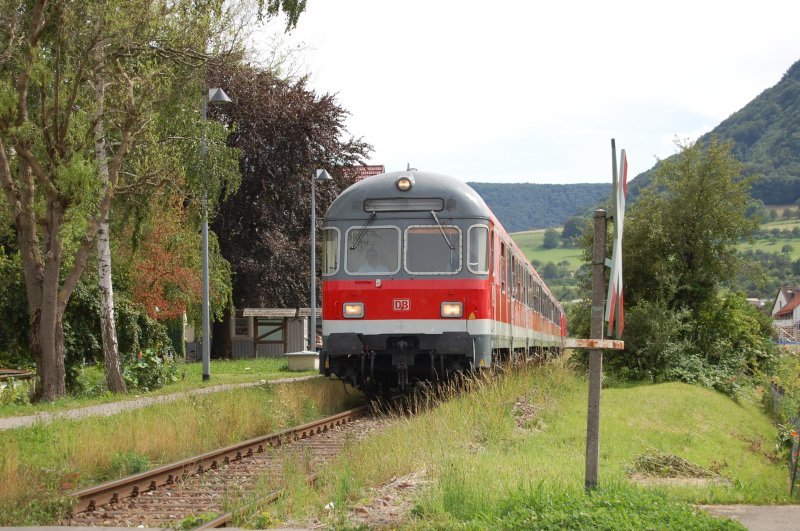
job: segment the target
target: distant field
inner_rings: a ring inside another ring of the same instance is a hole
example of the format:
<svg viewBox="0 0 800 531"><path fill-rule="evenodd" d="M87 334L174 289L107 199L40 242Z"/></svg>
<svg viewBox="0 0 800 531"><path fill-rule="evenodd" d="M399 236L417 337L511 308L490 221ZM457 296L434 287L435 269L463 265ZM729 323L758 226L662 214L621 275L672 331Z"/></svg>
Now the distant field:
<svg viewBox="0 0 800 531"><path fill-rule="evenodd" d="M777 228L782 230L787 229L791 230L795 227L800 226L800 220L795 218L786 220L774 221L766 223L761 223L761 230L770 230L774 228Z"/></svg>
<svg viewBox="0 0 800 531"><path fill-rule="evenodd" d="M545 229L537 229L535 230L512 233L511 235L515 242L523 252L528 260L537 260L544 264L551 261L555 264L565 260L569 262L570 266L573 270L578 268L581 264L581 260L582 250L577 248L566 248L560 247L553 249L545 249L543 246L544 235ZM555 228L560 233L562 228Z"/></svg>
<svg viewBox="0 0 800 531"><path fill-rule="evenodd" d="M513 239L529 260L539 260L543 265L551 261L556 264L565 260L569 262L571 269L576 270L581 264L582 250L577 248L566 248L560 247L553 249L544 249L543 244L545 228L533 230L511 233ZM757 238L753 244L742 243L737 246L740 251L753 250L761 250L767 253L780 253L784 245L788 244L792 246L793 250L790 254L792 261L800 259L800 238L778 238L773 240L766 238ZM794 219L774 221L762 224L760 228L767 231L776 228L783 230L787 229L791 230L795 227L800 227L800 220ZM556 228L560 235L562 228ZM783 207L771 207L778 208L782 211Z"/></svg>
<svg viewBox="0 0 800 531"><path fill-rule="evenodd" d="M760 250L767 253L780 253L784 245L788 244L792 246L793 250L790 254L791 260L797 260L800 256L800 237L796 238L781 238L772 239L759 237L755 240L753 244L743 243L738 245L738 249L742 251L751 250L755 251ZM800 220L794 219L775 221L764 223L760 226L761 231L769 231L776 228L782 230L791 230L796 227L800 227Z"/></svg>
<svg viewBox="0 0 800 531"><path fill-rule="evenodd" d="M765 208L770 211L775 211L778 216L783 216L784 212L788 209L789 211L793 213L797 212L798 206L794 204L788 204L784 205L765 205Z"/></svg>
<svg viewBox="0 0 800 531"><path fill-rule="evenodd" d="M776 240L760 239L756 239L753 244L746 243L742 243L737 246L740 251L754 250L752 251L761 250L767 253L780 253L784 245L788 244L793 247L793 251L789 253L792 260L800 259L800 238L786 239L781 238Z"/></svg>

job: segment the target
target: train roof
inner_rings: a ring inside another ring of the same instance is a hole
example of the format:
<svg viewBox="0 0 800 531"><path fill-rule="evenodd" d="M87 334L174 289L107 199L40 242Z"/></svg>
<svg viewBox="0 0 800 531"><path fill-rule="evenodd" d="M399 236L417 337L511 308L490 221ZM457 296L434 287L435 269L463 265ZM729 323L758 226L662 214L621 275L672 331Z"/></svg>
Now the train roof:
<svg viewBox="0 0 800 531"><path fill-rule="evenodd" d="M365 204L365 200L375 200L400 198L412 200L419 200L441 198L443 202L440 214L450 218L474 218L495 219L490 210L479 194L464 182L458 179L440 174L415 170L384 173L366 178L354 184L341 193L332 203L325 216L326 221L362 219L368 217L370 212ZM397 180L404 176L413 178L413 185L410 190L401 193L396 186ZM421 216L429 216L429 209L419 211Z"/></svg>

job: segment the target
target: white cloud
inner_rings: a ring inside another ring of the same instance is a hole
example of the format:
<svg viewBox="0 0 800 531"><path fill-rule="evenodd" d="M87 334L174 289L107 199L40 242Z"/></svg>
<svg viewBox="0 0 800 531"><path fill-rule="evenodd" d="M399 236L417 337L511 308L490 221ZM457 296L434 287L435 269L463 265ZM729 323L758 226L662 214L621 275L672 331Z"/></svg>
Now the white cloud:
<svg viewBox="0 0 800 531"><path fill-rule="evenodd" d="M759 3L710 1L639 2L623 0L609 5L588 0L552 3L515 1L493 4L482 1L405 0L397 1L344 0L311 2L288 40L310 45L303 56L316 91L337 93L339 102L352 113L347 128L374 145L373 161L398 170L407 163L470 180L557 182L600 181L608 179L609 138L617 137L618 147L627 147L633 175L649 168L656 158L674 153L673 137L690 138L708 130L773 84L800 56L800 1L768 0Z"/></svg>

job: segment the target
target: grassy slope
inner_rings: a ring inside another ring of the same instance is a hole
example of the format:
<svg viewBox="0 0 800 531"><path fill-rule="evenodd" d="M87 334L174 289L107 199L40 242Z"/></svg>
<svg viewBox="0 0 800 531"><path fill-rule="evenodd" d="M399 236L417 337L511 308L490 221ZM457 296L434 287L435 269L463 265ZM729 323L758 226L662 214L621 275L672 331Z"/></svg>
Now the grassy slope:
<svg viewBox="0 0 800 531"><path fill-rule="evenodd" d="M557 264L564 260L568 261L573 270L577 269L581 264L582 249L576 248L566 248L560 247L553 249L546 249L543 247L544 233L544 229L535 230L513 233L511 236L529 260L538 260L543 264L550 262ZM562 231L561 227L555 230Z"/></svg>
<svg viewBox="0 0 800 531"><path fill-rule="evenodd" d="M517 376L482 384L477 392L450 401L423 415L395 421L393 427L353 447L323 476L320 493L304 492L306 503L292 502L293 511L315 511L330 501L340 508L359 499L367 486L380 484L391 478L425 470L433 483L416 500L414 527L520 527L536 510L541 522L554 518L554 529L570 523L570 504L578 503L578 511L592 511L583 495L587 387L584 381L556 365ZM648 507L664 502L672 508L649 526L680 528L695 527L694 515L682 502L744 502L755 503L788 502L786 469L771 453L775 430L756 405L736 403L717 393L689 385L669 384L603 390L600 482L603 488L594 502L611 507L608 519L588 527L615 528L637 528L636 518L647 518ZM731 481L731 486L648 488L632 486L627 479L626 469L639 454L657 451L674 454L719 472ZM533 416L518 428L519 402L526 403ZM345 511L328 518L334 526L346 523ZM516 506L529 507L521 514L514 511Z"/></svg>
<svg viewBox="0 0 800 531"><path fill-rule="evenodd" d="M748 243L742 243L738 245L739 250L744 251L750 249L754 251L759 249L768 253L780 253L783 246L787 244L791 245L794 249L790 254L791 260L797 260L800 256L800 238L781 238L776 239L764 238L756 238L752 244ZM800 225L800 220L796 219L783 220L764 223L759 227L763 231L768 231L776 228L782 230L791 230Z"/></svg>

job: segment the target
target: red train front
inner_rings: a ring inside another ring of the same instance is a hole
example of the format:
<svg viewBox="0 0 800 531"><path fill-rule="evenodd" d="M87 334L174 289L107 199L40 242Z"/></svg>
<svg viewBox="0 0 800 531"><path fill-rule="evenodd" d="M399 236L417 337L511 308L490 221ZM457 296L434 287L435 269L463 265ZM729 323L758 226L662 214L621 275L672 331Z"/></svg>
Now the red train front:
<svg viewBox="0 0 800 531"><path fill-rule="evenodd" d="M329 208L324 221L323 258L323 344L321 370L326 376L334 375L372 394L407 388L413 381L445 378L455 371L490 366L494 358L513 354L534 355L560 349L563 315L557 302L477 193L461 181L441 175L414 171L383 174L365 179L344 191Z"/></svg>

